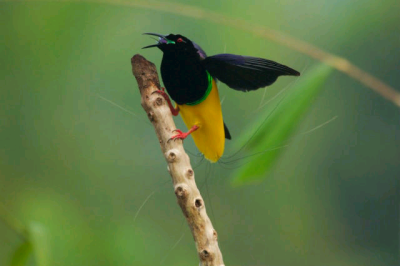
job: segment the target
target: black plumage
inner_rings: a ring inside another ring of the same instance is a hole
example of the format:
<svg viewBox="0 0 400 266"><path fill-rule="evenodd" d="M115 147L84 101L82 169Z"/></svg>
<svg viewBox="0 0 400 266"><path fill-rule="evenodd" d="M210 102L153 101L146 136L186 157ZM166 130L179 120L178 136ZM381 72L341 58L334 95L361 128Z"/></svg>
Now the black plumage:
<svg viewBox="0 0 400 266"><path fill-rule="evenodd" d="M243 91L256 90L260 88L268 86L275 82L279 76L286 75L298 76L301 74L293 69L284 65L275 62L270 60L260 58L229 54L220 54L208 57L207 57L201 62L210 74L233 89Z"/></svg>
<svg viewBox="0 0 400 266"><path fill-rule="evenodd" d="M184 104L194 102L201 98L205 93L208 87L208 76L205 67L200 62L199 57L196 52L194 53L188 51L184 51L179 53L164 53L161 65L161 76L168 93L173 100L179 104Z"/></svg>
<svg viewBox="0 0 400 266"><path fill-rule="evenodd" d="M202 97L207 89L208 84L207 71L215 78L226 84L231 88L242 91L249 91L268 86L275 82L279 76L287 75L292 76L300 76L299 72L289 67L270 60L254 57L229 54L219 54L208 57L201 47L184 36L171 34L167 35L163 35L152 33L144 33L160 37L158 43L159 44L147 46L143 48L157 47L164 52L161 67L162 78L168 92L173 100L179 104L183 104L196 101Z"/></svg>

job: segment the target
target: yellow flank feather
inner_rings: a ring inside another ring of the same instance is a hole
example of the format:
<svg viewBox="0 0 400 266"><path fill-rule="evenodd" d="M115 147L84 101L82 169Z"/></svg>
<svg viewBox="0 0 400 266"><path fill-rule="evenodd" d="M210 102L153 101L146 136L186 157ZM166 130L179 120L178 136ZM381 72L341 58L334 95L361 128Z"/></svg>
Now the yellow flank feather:
<svg viewBox="0 0 400 266"><path fill-rule="evenodd" d="M214 80L212 80L212 89L207 98L197 105L188 105L184 104L179 106L180 113L186 125L189 129L196 124L199 128L191 134L198 149L204 154L205 158L212 162L217 162L224 152L225 136L222 112L217 86Z"/></svg>

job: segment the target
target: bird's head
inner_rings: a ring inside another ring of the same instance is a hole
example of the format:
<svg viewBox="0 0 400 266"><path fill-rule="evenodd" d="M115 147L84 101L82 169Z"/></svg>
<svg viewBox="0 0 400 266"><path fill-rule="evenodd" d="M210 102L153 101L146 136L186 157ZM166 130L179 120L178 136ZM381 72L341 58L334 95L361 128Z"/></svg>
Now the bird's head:
<svg viewBox="0 0 400 266"><path fill-rule="evenodd" d="M145 46L142 49L154 47L158 47L159 49L165 53L180 53L184 54L193 53L197 53L197 50L192 42L187 38L183 36L178 34L176 35L174 34L164 35L153 33L144 33L144 35L150 35L159 37L157 41L157 44Z"/></svg>

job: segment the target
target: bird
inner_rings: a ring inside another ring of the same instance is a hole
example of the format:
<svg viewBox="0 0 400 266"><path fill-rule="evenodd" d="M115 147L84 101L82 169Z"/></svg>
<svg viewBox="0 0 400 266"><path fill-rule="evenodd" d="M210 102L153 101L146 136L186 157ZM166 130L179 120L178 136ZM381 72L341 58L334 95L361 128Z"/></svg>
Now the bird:
<svg viewBox="0 0 400 266"><path fill-rule="evenodd" d="M154 33L144 33L142 34L158 37L156 44L146 46L142 49L158 47L163 53L160 69L162 78L165 88L154 92L160 94L166 101L173 116L180 114L185 124L189 130L186 132L176 129L177 134L173 136L168 140L184 139L191 135L196 146L206 159L213 163L217 162L222 157L225 146L225 139L231 139L231 135L225 123L224 124L217 83L217 79L232 89L244 92L256 90L273 84L279 76L300 76L299 72L289 67L270 60L256 57L228 54L219 54L208 57L200 46L186 37L179 34L171 34L165 35ZM170 98L175 101L175 107L171 102Z"/></svg>

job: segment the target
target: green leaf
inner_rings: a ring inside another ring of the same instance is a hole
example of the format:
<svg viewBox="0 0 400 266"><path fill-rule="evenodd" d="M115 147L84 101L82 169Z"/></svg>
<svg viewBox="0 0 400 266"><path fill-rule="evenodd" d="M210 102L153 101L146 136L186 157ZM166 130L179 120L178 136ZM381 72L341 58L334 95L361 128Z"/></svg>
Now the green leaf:
<svg viewBox="0 0 400 266"><path fill-rule="evenodd" d="M30 242L31 241L25 240L15 251L11 260L11 266L25 266L32 252L32 246Z"/></svg>
<svg viewBox="0 0 400 266"><path fill-rule="evenodd" d="M255 124L261 125L255 133L245 133L244 136L239 138L241 145L247 144L247 148L252 154L257 153L262 153L262 155L257 157L237 170L234 174L232 185L241 185L247 183L259 181L266 177L284 150L282 147L286 144L301 121L305 113L312 103L316 96L321 90L325 82L332 72L332 68L324 64L320 64L309 72L306 76L300 78L297 84L289 91L287 96L268 109Z"/></svg>
<svg viewBox="0 0 400 266"><path fill-rule="evenodd" d="M49 260L50 262L50 246L47 231L41 224L35 222L31 222L29 226L29 232L34 252L37 265L40 266L48 266L50 265Z"/></svg>

